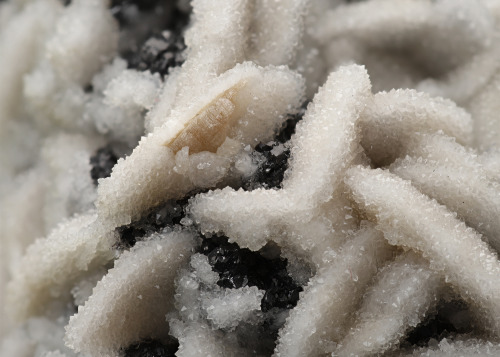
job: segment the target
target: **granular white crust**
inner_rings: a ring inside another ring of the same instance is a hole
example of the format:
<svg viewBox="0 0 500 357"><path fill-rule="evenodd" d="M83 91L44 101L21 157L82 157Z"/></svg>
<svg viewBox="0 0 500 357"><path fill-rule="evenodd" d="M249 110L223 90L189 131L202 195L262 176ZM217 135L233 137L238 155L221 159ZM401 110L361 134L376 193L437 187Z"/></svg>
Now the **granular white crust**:
<svg viewBox="0 0 500 357"><path fill-rule="evenodd" d="M351 356L466 356L499 355L500 323L500 191L499 46L500 6L496 0L233 0L158 1L153 10L148 2L93 0L7 0L0 3L0 307L0 356L33 357L118 356L157 344L176 349L176 356ZM452 297L465 307L447 315L456 333L440 331L412 346L411 341ZM266 283L248 278L261 267L239 266L243 258L259 256L277 264L280 276ZM152 59L176 64L161 71L148 62Z"/></svg>

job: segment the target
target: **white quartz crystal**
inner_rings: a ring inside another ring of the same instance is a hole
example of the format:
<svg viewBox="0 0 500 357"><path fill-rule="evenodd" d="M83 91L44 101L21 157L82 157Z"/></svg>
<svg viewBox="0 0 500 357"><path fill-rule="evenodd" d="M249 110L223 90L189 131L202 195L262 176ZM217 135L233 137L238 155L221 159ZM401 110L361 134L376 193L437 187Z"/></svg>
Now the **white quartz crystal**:
<svg viewBox="0 0 500 357"><path fill-rule="evenodd" d="M0 9L0 357L127 357L131 354L163 354L187 357L212 356L500 356L500 54L500 0L179 0L175 1L47 0L3 0Z"/></svg>
<svg viewBox="0 0 500 357"><path fill-rule="evenodd" d="M415 327L430 314L437 303L439 298L440 286L442 282L438 274L430 269L424 259L410 251L397 257L395 261L388 264L377 275L376 282L369 290L365 296L362 306L357 312L356 321L350 329L346 337L339 343L338 355L363 356L369 356L373 354L381 353L394 348L408 330Z"/></svg>
<svg viewBox="0 0 500 357"><path fill-rule="evenodd" d="M322 269L310 280L303 293L296 308L292 311L279 335L275 356L311 356L330 353L335 350L335 346L346 333L352 316L364 293L367 283L371 281L377 270L384 261L390 257L392 251L383 238L382 234L374 229L370 224L360 230L356 235L337 252L333 253L332 262L329 266Z"/></svg>
<svg viewBox="0 0 500 357"><path fill-rule="evenodd" d="M292 140L293 146L291 152L290 168L285 176L282 190L259 189L249 192L227 188L199 195L191 202L190 213L205 231L223 231L241 246L256 250L265 245L266 241L272 239L295 250L304 249L310 250L317 245L322 247L321 251L327 246L332 244L330 232L321 233L322 225L317 222L308 225L315 215L322 215L321 205L331 200L334 195L344 171L356 157L360 149L356 142L358 131L355 125L365 105L365 101L370 94L370 83L364 68L357 66L343 67L331 75L309 106L303 120L298 126L296 135ZM301 230L303 226L308 226L308 230L316 230L315 234L303 237ZM296 233L297 237L280 237L283 230L290 235ZM328 154L315 149L319 144L328 150ZM332 140L332 135L338 135L338 140Z"/></svg>
<svg viewBox="0 0 500 357"><path fill-rule="evenodd" d="M165 315L173 309L173 300L174 280L178 269L188 260L193 244L193 234L189 232L172 232L152 236L143 242L138 243L130 252L126 252L116 261L114 266L103 279L99 281L86 303L78 308L78 314L72 317L66 329L66 343L75 350L93 355L112 356L121 348L144 337L164 339L168 336L168 326Z"/></svg>
<svg viewBox="0 0 500 357"><path fill-rule="evenodd" d="M229 328L237 325L241 321L245 321L253 311L259 311L264 292L255 287L244 287L239 289L228 289L219 296L208 297L202 302L202 306L207 315L207 319L213 323L216 328Z"/></svg>
<svg viewBox="0 0 500 357"><path fill-rule="evenodd" d="M380 169L375 170L359 167L353 167L346 176L346 182L352 191L353 197L367 214L375 216L377 220L379 229L383 231L389 242L394 245L400 245L420 251L430 262L432 268L442 273L447 281L468 301L476 306L480 311L487 324L486 328L496 335L500 335L500 262L497 255L481 240L481 236L455 217L453 213L433 200L422 194L407 181ZM420 214L424 224L417 220L416 211Z"/></svg>

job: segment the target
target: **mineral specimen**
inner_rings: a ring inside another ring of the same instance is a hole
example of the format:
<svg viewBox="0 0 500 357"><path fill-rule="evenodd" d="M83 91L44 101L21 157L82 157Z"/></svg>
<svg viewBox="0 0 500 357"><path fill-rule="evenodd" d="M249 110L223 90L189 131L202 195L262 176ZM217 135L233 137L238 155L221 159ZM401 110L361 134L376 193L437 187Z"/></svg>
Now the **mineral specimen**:
<svg viewBox="0 0 500 357"><path fill-rule="evenodd" d="M0 0L0 307L0 357L140 356L144 357L249 356L498 356L500 352L500 66L500 1L496 0L146 0Z"/></svg>

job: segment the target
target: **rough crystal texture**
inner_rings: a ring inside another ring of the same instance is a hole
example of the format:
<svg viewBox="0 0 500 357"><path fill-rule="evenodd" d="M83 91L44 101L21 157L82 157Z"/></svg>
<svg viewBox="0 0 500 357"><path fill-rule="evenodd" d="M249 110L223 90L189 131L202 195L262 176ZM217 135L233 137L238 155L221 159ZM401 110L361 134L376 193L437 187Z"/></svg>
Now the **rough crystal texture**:
<svg viewBox="0 0 500 357"><path fill-rule="evenodd" d="M172 227L179 224L184 216L184 207L187 203L186 198L181 200L169 200L166 203L154 208L151 212L128 225L117 227L116 230L119 235L120 243L126 247L132 246L139 240L155 232L159 232L168 227Z"/></svg>
<svg viewBox="0 0 500 357"><path fill-rule="evenodd" d="M104 3L98 0L74 0L66 9L63 16L58 20L54 36L47 44L47 55L53 68L63 81L73 81L83 84L89 83L93 75L102 65L115 55L117 30L116 26ZM94 31L90 32L80 30L91 23Z"/></svg>
<svg viewBox="0 0 500 357"><path fill-rule="evenodd" d="M90 173L92 179L95 185L97 185L99 179L109 177L112 171L112 167L116 164L117 158L113 152L111 148L100 148L94 155L90 157L90 163L92 166Z"/></svg>
<svg viewBox="0 0 500 357"><path fill-rule="evenodd" d="M249 18L251 6L251 2L247 0L240 0L228 2L218 1L194 0L193 5L193 14L191 26L185 33L185 41L189 55L182 67L170 75L160 95L160 102L148 115L147 127L150 132L155 128L165 123L172 110L189 106L193 98L204 94L206 82L211 80L245 60L245 46L248 40L248 35L247 31L250 24Z"/></svg>
<svg viewBox="0 0 500 357"><path fill-rule="evenodd" d="M44 317L32 317L27 322L10 333L8 337L0 345L0 355L3 356L29 357L33 356L54 357L75 357L78 355L63 343L64 331L64 325L68 322L63 317L55 320Z"/></svg>
<svg viewBox="0 0 500 357"><path fill-rule="evenodd" d="M472 121L470 115L464 110L451 101L440 98L433 98L427 94L413 90L396 90L387 93L381 92L374 95L372 104L368 106L362 118L362 144L370 158L377 164L388 164L400 153L400 149L412 134L420 132L431 133L441 130L446 134L455 137L460 144L469 144L472 140Z"/></svg>
<svg viewBox="0 0 500 357"><path fill-rule="evenodd" d="M139 72L130 70L126 70L121 73L115 78L110 81L104 91L104 95L106 96L105 102L108 104L120 107L135 109L150 109L154 105L160 86L160 80L157 75L153 75L149 72Z"/></svg>
<svg viewBox="0 0 500 357"><path fill-rule="evenodd" d="M237 326L242 321L247 320L249 315L254 311L260 311L261 301L264 295L263 291L254 286L255 287L244 287L236 289L225 289L223 295L205 299L202 303L202 307L205 311L207 315L207 319L212 322L216 328L224 329Z"/></svg>
<svg viewBox="0 0 500 357"><path fill-rule="evenodd" d="M207 257L209 263L213 266L213 270L220 274L217 283L221 287L233 289L248 286L254 286L264 291L259 308L262 307L262 311L266 312L274 308L287 309L292 308L296 305L301 289L288 274L287 269L287 261L279 257L267 258L263 256L263 252L253 252L246 248L241 249L234 243L229 243L222 237L214 237L210 239L204 239L201 250Z"/></svg>
<svg viewBox="0 0 500 357"><path fill-rule="evenodd" d="M321 355L448 356L499 355L500 278L499 244L500 125L498 105L500 62L500 2L496 0L181 0L0 0L0 317L0 357L145 356L316 356Z"/></svg>
<svg viewBox="0 0 500 357"><path fill-rule="evenodd" d="M174 32L166 30L161 33L161 34L153 36L146 41L142 46L140 50L135 57L130 60L130 67L135 68L140 71L144 71L148 70L152 73L159 73L163 78L167 75L172 67L180 66L184 61L182 52L186 47L182 37L179 38Z"/></svg>
<svg viewBox="0 0 500 357"><path fill-rule="evenodd" d="M14 273L14 278L9 285L7 297L11 308L9 313L17 319L24 319L32 315L39 315L43 313L48 303L54 299L66 301L70 299L69 291L76 280L86 273L108 263L115 254L108 248L114 240L114 234L99 234L100 232L85 229L96 219L96 214L86 214L88 215L77 216L71 220L61 224L46 238L36 240L28 249L18 268ZM37 266L36 270L32 271L31 266Z"/></svg>
<svg viewBox="0 0 500 357"><path fill-rule="evenodd" d="M432 313L437 303L441 283L439 275L429 269L427 262L419 256L412 252L408 252L397 257L395 261L388 264L378 273L375 284L369 289L364 298L363 304L356 314L356 320L346 336L340 343L337 353L347 356L367 356L393 349L404 336L406 331L418 325L427 315Z"/></svg>
<svg viewBox="0 0 500 357"><path fill-rule="evenodd" d="M333 262L328 266L320 270L311 280L302 293L297 306L290 314L283 328L279 333L278 343L275 352L276 356L310 356L333 352L334 348L333 342L339 342L347 331L348 325L369 281L373 278L378 269L380 264L391 256L391 250L386 243L381 233L377 231L370 225L361 230L333 256Z"/></svg>
<svg viewBox="0 0 500 357"><path fill-rule="evenodd" d="M422 348L417 350L407 356L422 357L441 357L464 356L497 356L500 352L500 344L475 339L450 341L452 340L443 339L438 345L430 348Z"/></svg>
<svg viewBox="0 0 500 357"><path fill-rule="evenodd" d="M116 225L128 224L132 219L136 219L143 211L169 198L180 198L186 193L195 188L193 184L175 171L174 151L164 146L177 136L204 105L218 105L213 102L220 90L226 90L242 82L242 86L231 101L235 107L232 115L226 119L229 130L226 134L244 144L254 144L269 137L269 133L280 124L291 102L298 106L302 96L303 84L301 79L284 68L259 68L249 63L245 63L224 74L208 87L208 93L196 100L195 109L184 110L171 117L164 126L160 127L152 134L143 138L132 154L124 160L120 160L113 170L111 177L103 180L99 186L97 204L98 211ZM249 98L248 92L260 93Z"/></svg>
<svg viewBox="0 0 500 357"><path fill-rule="evenodd" d="M143 339L167 339L168 329L165 314L173 309L173 298L174 280L178 269L188 261L190 252L193 247L193 236L191 232L184 231L153 235L148 240L139 243L115 261L115 265L97 285L88 301L78 309L78 314L72 317L67 327L66 340L68 345L78 352L82 352L92 355L113 355L118 350Z"/></svg>
<svg viewBox="0 0 500 357"><path fill-rule="evenodd" d="M480 235L457 219L453 213L416 190L411 183L380 169L374 170L358 167L350 169L346 177L346 183L352 191L353 197L367 213L376 217L379 227L391 244L405 246L421 252L429 260L433 269L442 272L448 282L458 290L463 298L476 306L488 324L486 328L496 335L500 334L500 263L497 256L481 239ZM421 224L414 212L419 212L426 224Z"/></svg>
<svg viewBox="0 0 500 357"><path fill-rule="evenodd" d="M493 59L498 47L493 44L495 22L483 6L477 6L475 1L462 1L416 2L412 0L395 1L383 0L381 1L369 1L343 5L327 10L320 20L316 22L311 33L317 41L328 46L327 51L327 60L332 68L350 59L365 64L374 72L377 90L388 90L392 88L416 87L422 91L464 102L477 92L497 70L499 64ZM459 10L464 16L451 16ZM453 33L453 36L442 37L447 33ZM474 24L472 30L465 24Z"/></svg>
<svg viewBox="0 0 500 357"><path fill-rule="evenodd" d="M278 2L266 0L258 0L256 6L257 10L254 15L254 30L256 35L251 38L250 47L250 58L260 65L266 65L271 64L276 65L293 62L295 56L297 43L301 38L303 31L304 14L307 8L307 1L303 0L287 0ZM279 17L281 21L275 21ZM289 26L293 23L293 27Z"/></svg>
<svg viewBox="0 0 500 357"><path fill-rule="evenodd" d="M290 154L289 149L285 148L283 144L272 141L266 144L262 144L257 145L255 151L261 155L256 154L258 162L258 167L255 173L251 177L249 182L245 183L244 187L246 190L250 190L261 187L266 189L271 188L280 188L284 177L284 174L288 167L288 161Z"/></svg>
<svg viewBox="0 0 500 357"><path fill-rule="evenodd" d="M355 158L360 146L356 145L357 130L354 125L364 107L364 100L370 95L370 86L368 77L364 69L358 66L343 67L331 76L309 106L303 120L298 124L295 135L292 139L292 147L289 174L286 174L281 190L271 190L257 189L250 192L238 191L228 188L197 196L192 202L189 209L195 221L199 222L203 231L222 231L241 246L254 250L260 249L268 239L279 240L285 245L294 243L290 239L281 241L279 231L284 227L288 227L290 231L300 232L301 228L311 220L314 211L331 198L335 189L340 184L343 171ZM323 151L314 149L319 143L328 150L325 156ZM330 140L334 132L343 136L337 140ZM320 225L317 237L305 238L321 241Z"/></svg>
<svg viewBox="0 0 500 357"><path fill-rule="evenodd" d="M456 166L428 159L406 157L405 159L396 161L391 167L391 171L409 181L423 193L428 195L458 214L461 219L480 233L484 234L487 241L496 251L500 251L500 223L498 219L500 212L500 199L498 182L493 181L477 161L475 169L464 165ZM472 156L471 161L475 159Z"/></svg>

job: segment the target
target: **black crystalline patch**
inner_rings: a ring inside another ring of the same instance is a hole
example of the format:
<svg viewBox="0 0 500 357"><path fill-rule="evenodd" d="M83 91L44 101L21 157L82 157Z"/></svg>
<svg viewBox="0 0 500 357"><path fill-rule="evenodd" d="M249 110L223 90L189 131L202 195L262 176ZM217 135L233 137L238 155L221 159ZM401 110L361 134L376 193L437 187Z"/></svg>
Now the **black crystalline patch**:
<svg viewBox="0 0 500 357"><path fill-rule="evenodd" d="M110 10L113 15L118 22L121 28L127 27L129 23L134 22L134 18L137 13L142 12L150 13L154 14L156 11L160 16L165 9L164 5L164 1L158 0L111 0Z"/></svg>
<svg viewBox="0 0 500 357"><path fill-rule="evenodd" d="M282 310L274 309L264 315L264 321L257 326L243 322L235 329L238 344L246 350L251 351L256 355L261 356L271 356L276 346L279 331L284 324L285 320L288 315L288 310Z"/></svg>
<svg viewBox="0 0 500 357"><path fill-rule="evenodd" d="M240 288L246 286L255 286L266 292L261 302L261 307L263 312L267 312L273 308L286 309L290 309L296 306L302 287L297 285L289 275L286 270L287 260L279 257L271 258L266 258L258 252L253 252L245 248L239 248L237 244L233 243L229 243L226 237L214 237L203 240L200 251L207 256L210 264L215 272L219 273L218 285L224 288Z"/></svg>
<svg viewBox="0 0 500 357"><path fill-rule="evenodd" d="M409 334L405 342L413 346L426 347L429 341L433 338L437 340L441 340L442 338L446 337L451 333L456 333L457 331L455 327L448 321L439 315L434 316L436 317L431 318L420 324L413 330Z"/></svg>
<svg viewBox="0 0 500 357"><path fill-rule="evenodd" d="M266 144L260 144L255 148L256 152L260 153L264 159L264 160L259 166L257 171L250 181L250 186L247 185L246 189L251 189L255 187L272 188L280 188L284 177L284 174L288 167L288 160L290 156L290 152L289 149L282 148L281 152L277 154L275 150L279 149L279 145L274 142Z"/></svg>
<svg viewBox="0 0 500 357"><path fill-rule="evenodd" d="M274 307L285 309L290 309L295 307L299 298L299 294L303 289L295 284L292 279L287 273L286 270L280 270L272 279L271 277L272 282L266 291L261 303L262 309L264 312L269 310Z"/></svg>
<svg viewBox="0 0 500 357"><path fill-rule="evenodd" d="M179 37L183 36L184 31L188 25L190 18L192 9L186 11L182 11L177 7L173 7L170 17L170 20L166 29L172 31Z"/></svg>
<svg viewBox="0 0 500 357"><path fill-rule="evenodd" d="M182 53L186 47L182 36L176 34L172 31L166 30L159 34L153 35L143 44L139 51L128 58L129 68L133 68L142 71L148 70L152 73L158 73L163 77L168 76L169 69L175 67L179 66L185 61Z"/></svg>
<svg viewBox="0 0 500 357"><path fill-rule="evenodd" d="M138 13L149 13L163 18L164 15L168 15L163 28L175 30L177 32L181 32L186 26L189 20L190 13L181 11L175 6L174 1L156 0L112 0L111 3L110 10L119 23L121 28L126 27L136 19Z"/></svg>
<svg viewBox="0 0 500 357"><path fill-rule="evenodd" d="M280 130L273 141L266 143L260 143L254 148L259 158L255 161L260 161L257 170L254 175L245 181L242 186L245 190L250 191L257 188L281 188L281 184L283 180L285 172L288 168L288 161L290 157L290 149L284 145L292 136L295 132L296 125L303 117L307 103L304 103L298 113L288 115Z"/></svg>
<svg viewBox="0 0 500 357"><path fill-rule="evenodd" d="M129 224L116 228L120 238L120 246L126 248L134 246L137 240L152 233L161 231L163 228L180 224L181 219L185 216L185 207L189 199L185 198L180 200L170 200L165 203L154 208L146 215L140 219Z"/></svg>
<svg viewBox="0 0 500 357"><path fill-rule="evenodd" d="M112 0L111 3L111 8L121 6L128 6L133 5L137 6L138 9L142 11L152 10L162 1L160 0Z"/></svg>
<svg viewBox="0 0 500 357"><path fill-rule="evenodd" d="M408 347L413 346L424 347L428 346L429 341L434 340L440 341L444 338L451 338L458 334L464 334L471 333L474 328L471 323L473 320L472 314L464 302L457 300L441 301L438 305L437 310L437 314L429 317L421 323L407 335L406 339L402 342L401 347Z"/></svg>
<svg viewBox="0 0 500 357"><path fill-rule="evenodd" d="M103 178L110 177L112 170L118 159L109 146L98 149L97 151L90 159L90 164L92 167L90 173L90 175L94 183L97 187L98 179Z"/></svg>
<svg viewBox="0 0 500 357"><path fill-rule="evenodd" d="M132 345L124 349L123 353L124 357L175 357L175 353L178 351L179 345L177 341L175 341L166 345L154 340L147 340Z"/></svg>
<svg viewBox="0 0 500 357"><path fill-rule="evenodd" d="M126 60L129 68L144 71L148 70L154 73L158 73L163 77L167 76L170 68L181 65L184 61L183 52L186 47L184 43L183 33L189 23L190 11L179 9L174 2L154 0L142 1L136 0L120 1L116 0L112 2L110 11L120 24L120 42L119 46L120 56Z"/></svg>
<svg viewBox="0 0 500 357"><path fill-rule="evenodd" d="M275 139L277 142L284 143L290 140L293 134L295 133L296 125L302 120L309 102L304 102L299 110L296 114L288 114L287 118L284 122Z"/></svg>

